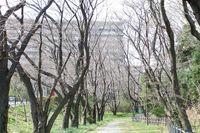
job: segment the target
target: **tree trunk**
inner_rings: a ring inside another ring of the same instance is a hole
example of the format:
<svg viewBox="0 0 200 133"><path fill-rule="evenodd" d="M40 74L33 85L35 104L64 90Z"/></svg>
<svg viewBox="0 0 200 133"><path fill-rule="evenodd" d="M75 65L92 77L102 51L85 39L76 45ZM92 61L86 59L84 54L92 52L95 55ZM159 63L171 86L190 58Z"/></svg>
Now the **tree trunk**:
<svg viewBox="0 0 200 133"><path fill-rule="evenodd" d="M4 71L0 70L0 133L7 133L7 129L8 115L8 111L9 107L8 103L9 99L9 91L10 79L7 79L7 72L9 71ZM0 64L1 66L1 62L0 60Z"/></svg>
<svg viewBox="0 0 200 133"><path fill-rule="evenodd" d="M38 118L39 122L38 120L38 127L37 132L34 133L49 133L51 132L47 132L46 127L47 122L47 118L48 118L46 113L42 111L42 112L39 113Z"/></svg>
<svg viewBox="0 0 200 133"><path fill-rule="evenodd" d="M102 113L98 112L97 120L100 121L101 121L101 114Z"/></svg>
<svg viewBox="0 0 200 133"><path fill-rule="evenodd" d="M170 63L171 67L170 74L171 72L172 82L172 89L174 93L175 101L176 107L177 105L178 115L179 117L182 125L185 131L186 129L188 132L192 132L192 127L188 118L186 111L185 107L184 109L183 100L179 97L181 97L180 91L179 82L177 74L176 57L175 44L174 33L171 27L171 25L166 13L165 8L165 1L163 0L161 0L161 10L163 19L166 27L166 31L168 35L169 39L169 45L170 43L169 49Z"/></svg>
<svg viewBox="0 0 200 133"><path fill-rule="evenodd" d="M117 111L116 110L112 110L114 111L112 112L115 117L117 115Z"/></svg>
<svg viewBox="0 0 200 133"><path fill-rule="evenodd" d="M26 107L24 103L22 101L21 105L22 103L24 114L24 121L27 122L28 121L27 118Z"/></svg>
<svg viewBox="0 0 200 133"><path fill-rule="evenodd" d="M105 108L104 104L101 111L100 121L101 120L102 121L104 116Z"/></svg>
<svg viewBox="0 0 200 133"><path fill-rule="evenodd" d="M117 108L118 108L116 96L114 96L114 106L112 111L114 116L115 115L117 114Z"/></svg>
<svg viewBox="0 0 200 133"><path fill-rule="evenodd" d="M81 97L81 93L79 93L76 101L74 112L74 117L72 121L72 127L77 127L78 129L79 121L79 108Z"/></svg>
<svg viewBox="0 0 200 133"><path fill-rule="evenodd" d="M94 103L93 108L92 118L93 122L91 123L96 123L96 103Z"/></svg>
<svg viewBox="0 0 200 133"><path fill-rule="evenodd" d="M88 107L87 109L88 103L86 102L87 100L87 96L85 94L85 101L82 95L81 98L81 100L82 106L84 110L83 117L84 117L83 120L83 125L86 125L87 123L87 113Z"/></svg>
<svg viewBox="0 0 200 133"><path fill-rule="evenodd" d="M98 121L102 120L100 119L101 117L100 110L100 106L99 108L98 103L96 103L96 109L97 113L96 111L97 117L97 121Z"/></svg>
<svg viewBox="0 0 200 133"><path fill-rule="evenodd" d="M62 128L64 129L69 128L69 122L71 111L72 106L73 104L74 96L72 96L69 101L66 107L65 106L65 110L64 115Z"/></svg>
<svg viewBox="0 0 200 133"><path fill-rule="evenodd" d="M83 125L86 125L87 123L87 109L85 109L84 112L83 116L84 114L83 118L84 116L83 121Z"/></svg>
<svg viewBox="0 0 200 133"><path fill-rule="evenodd" d="M95 86L93 96L93 105L92 118L92 123L96 123L96 121L97 117L96 119L97 111L99 115L99 111L98 107L97 103L98 105L97 100L96 92L97 88L96 79L95 80ZM96 75L97 72L95 72L95 76ZM96 78L97 77L95 77L95 78ZM99 121L99 120L98 119L98 121Z"/></svg>
<svg viewBox="0 0 200 133"><path fill-rule="evenodd" d="M7 129L8 115L8 111L9 107L8 103L9 99L9 94L10 78L8 78L8 61L7 44L7 37L6 33L5 26L6 21L4 17L0 15L0 49L0 133L7 133Z"/></svg>
<svg viewBox="0 0 200 133"><path fill-rule="evenodd" d="M198 0L187 0L191 7L193 11L193 13L199 25L200 25L200 11L199 13L200 7L200 1Z"/></svg>
<svg viewBox="0 0 200 133"><path fill-rule="evenodd" d="M37 104L37 100L35 96L33 87L30 79L26 73L24 71L20 64L17 65L17 70L21 80L22 80L27 90L27 92L29 96L30 103L31 113L33 125L33 132L36 133L37 133L38 129L38 113L39 115L38 110L39 110Z"/></svg>
<svg viewBox="0 0 200 133"><path fill-rule="evenodd" d="M87 119L88 107L87 98L88 100L87 95L86 96L85 94L83 98L83 95L81 95L81 100L80 101L82 105L83 109L83 125L86 125L87 123ZM85 100L84 98L85 97Z"/></svg>

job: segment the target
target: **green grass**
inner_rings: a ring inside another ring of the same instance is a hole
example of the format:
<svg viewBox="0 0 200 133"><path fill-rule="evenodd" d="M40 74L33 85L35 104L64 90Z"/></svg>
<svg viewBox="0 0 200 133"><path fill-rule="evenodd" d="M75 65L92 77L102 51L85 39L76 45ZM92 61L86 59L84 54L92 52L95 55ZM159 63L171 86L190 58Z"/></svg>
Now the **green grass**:
<svg viewBox="0 0 200 133"><path fill-rule="evenodd" d="M15 107L10 107L9 111L8 126L8 132L11 133L31 133L32 131L32 122L31 117L30 110L29 106L26 106L27 118L27 123L25 120L24 111L22 106L19 106Z"/></svg>
<svg viewBox="0 0 200 133"><path fill-rule="evenodd" d="M147 125L146 123L140 122L133 122L132 119L132 114L130 113L126 114L128 113L120 113L116 116L112 116L114 115L108 113L108 114L104 117L110 119L110 121L106 122L107 123L99 126L98 125L98 130L102 128L107 124L112 121L114 121L119 122L124 124L119 124L119 128L123 129L122 132L125 133L132 133L130 132L139 133L168 133L167 127L166 127L163 125ZM94 130L91 130L95 132L96 127ZM112 119L113 118L115 119Z"/></svg>
<svg viewBox="0 0 200 133"><path fill-rule="evenodd" d="M197 123L192 126L193 130L193 132L198 133L200 133L200 124L198 123Z"/></svg>
<svg viewBox="0 0 200 133"><path fill-rule="evenodd" d="M130 113L119 113L115 116L112 115L112 113L105 113L104 120L99 122L96 123L98 124L88 124L85 126L81 124L79 127L80 128L69 128L66 130L64 130L60 127L62 127L63 114L60 114L56 120L52 129L51 133L86 133L91 131L95 132L96 129L100 127L103 127L110 122L115 121L124 121L123 128L125 128L128 130L124 130L124 133L126 133L130 132L129 129L131 129L135 132L133 133L161 133L161 130L163 130L163 133L167 133L166 128L163 126L157 125L159 126L153 125L148 125L148 127L145 123L137 122L132 122L131 117L132 119L132 114ZM27 119L28 119L27 123L25 120L24 111L22 106L12 107L9 109L8 130L9 133L32 133L32 122L31 118L30 109L29 105L26 105Z"/></svg>
<svg viewBox="0 0 200 133"><path fill-rule="evenodd" d="M123 125L119 125L124 129L123 132L124 133L130 133L130 130L134 132L135 133L168 133L167 128L165 126L161 125L146 125L146 123L140 122L132 122L132 114L130 113L119 113L115 116L112 115L112 113L106 113L104 119L104 121L98 122L96 123L98 124L88 124L87 126L79 125L81 126L77 129L78 128L70 128L66 130L66 131L60 128L56 129L57 128L53 128L52 133L87 133L92 131L92 133L95 133L95 130L99 130L102 126L102 128L109 123L113 121L118 121L123 122ZM58 123L57 121L56 123Z"/></svg>
<svg viewBox="0 0 200 133"><path fill-rule="evenodd" d="M131 129L135 132L133 133L168 133L167 129L165 126L159 125L146 125L146 123L138 122L132 122L131 117L132 119L132 114L130 113L118 113L117 116L113 116L112 113L105 113L104 120L99 122L96 123L98 124L87 124L86 126L82 125L80 125L78 129L76 128L69 128L66 130L64 130L60 127L62 127L63 114L60 114L56 120L53 127L51 132L54 133L86 133L90 131L94 131L94 133L97 128L99 129L99 127L103 127L107 124L112 121L125 121L122 127L128 129L123 132L126 133L130 132L129 129ZM12 107L10 107L9 111L8 128L8 132L11 133L32 133L32 123L30 109L29 105L26 105L27 119L27 123L25 120L24 111L22 106ZM200 126L198 125L194 127L193 128L195 132L200 132Z"/></svg>
<svg viewBox="0 0 200 133"><path fill-rule="evenodd" d="M140 122L133 122L129 123L129 126L133 128L132 129L134 130L134 133L168 133L167 127L166 127L162 125L147 125L146 123Z"/></svg>
<svg viewBox="0 0 200 133"><path fill-rule="evenodd" d="M137 133L168 133L167 127L163 125L151 125L153 124L147 125L146 123L142 122L133 122L131 118L132 118L131 115L132 114L130 114L122 116L122 119L120 120L119 121L123 123L123 125L119 125L119 127L123 129L123 133L128 133L132 132Z"/></svg>
<svg viewBox="0 0 200 133"><path fill-rule="evenodd" d="M27 123L25 120L24 111L22 106L12 107L10 107L9 111L8 128L8 132L11 133L32 133L32 125L31 114L29 105L26 105L27 119L28 119ZM129 117L130 119L131 115L130 113L124 114L126 113L118 113L117 116L113 116L112 113L105 113L104 120L99 122L96 123L98 124L88 124L85 126L81 124L78 129L76 128L69 128L66 130L64 130L60 127L62 127L63 114L60 114L56 120L53 126L51 133L82 133L95 130L98 127L103 126L110 122L115 120L124 119L128 117Z"/></svg>
<svg viewBox="0 0 200 133"><path fill-rule="evenodd" d="M95 131L96 129L96 128L105 126L107 124L112 121L118 120L122 120L127 119L127 117L131 118L132 114L131 116L131 113L119 113L115 116L112 115L112 113L105 113L104 120L96 123L97 124L87 124L85 127L84 125L80 125L79 128L69 128L66 130L61 129L60 127L56 127L54 126L52 130L52 133L86 133L91 131ZM58 118L56 123L60 123L58 121L60 120Z"/></svg>

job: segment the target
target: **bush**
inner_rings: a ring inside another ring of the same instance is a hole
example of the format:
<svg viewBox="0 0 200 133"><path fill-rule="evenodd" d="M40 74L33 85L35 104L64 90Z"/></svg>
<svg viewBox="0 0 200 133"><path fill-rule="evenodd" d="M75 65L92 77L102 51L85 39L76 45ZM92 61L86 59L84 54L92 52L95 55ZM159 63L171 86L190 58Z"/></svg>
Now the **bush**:
<svg viewBox="0 0 200 133"><path fill-rule="evenodd" d="M159 117L164 117L166 114L163 106L159 105L155 106L153 109L152 107L151 113L156 116Z"/></svg>
<svg viewBox="0 0 200 133"><path fill-rule="evenodd" d="M60 101L60 98L57 96L52 96L51 99L49 109L51 110L55 110L58 105ZM48 97L43 97L43 103L46 103ZM38 98L38 100L39 100L39 99Z"/></svg>
<svg viewBox="0 0 200 133"><path fill-rule="evenodd" d="M117 111L120 112L132 112L132 106L131 105L128 101L122 100L121 101Z"/></svg>

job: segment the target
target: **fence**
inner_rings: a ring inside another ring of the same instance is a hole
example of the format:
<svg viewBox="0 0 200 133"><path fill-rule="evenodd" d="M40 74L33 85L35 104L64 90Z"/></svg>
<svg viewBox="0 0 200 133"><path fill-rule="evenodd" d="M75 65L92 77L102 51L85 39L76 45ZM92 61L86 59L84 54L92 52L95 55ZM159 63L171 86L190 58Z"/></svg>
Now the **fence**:
<svg viewBox="0 0 200 133"><path fill-rule="evenodd" d="M142 115L136 115L133 117L133 121L138 122L146 122L148 124L155 124L157 125L162 124L168 127L168 129L169 133L192 133L187 131L186 131L180 128L179 128L170 122L167 118L163 117L164 118L149 117L148 118Z"/></svg>
<svg viewBox="0 0 200 133"><path fill-rule="evenodd" d="M140 121L145 122L149 124L154 124L158 125L161 124L166 125L167 123L167 119L163 117L163 118L149 117L148 118L141 115L137 115L133 117L133 121L138 122L142 122Z"/></svg>
<svg viewBox="0 0 200 133"><path fill-rule="evenodd" d="M174 124L170 124L169 123L168 128L169 133L192 133L190 132L189 132L177 127L177 126L172 125ZM194 133L194 132L193 131L193 133Z"/></svg>

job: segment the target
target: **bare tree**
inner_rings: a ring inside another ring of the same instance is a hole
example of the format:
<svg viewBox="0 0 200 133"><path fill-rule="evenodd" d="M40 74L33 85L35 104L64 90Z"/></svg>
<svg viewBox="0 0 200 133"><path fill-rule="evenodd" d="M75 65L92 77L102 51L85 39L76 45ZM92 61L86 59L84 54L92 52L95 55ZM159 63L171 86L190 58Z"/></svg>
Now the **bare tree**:
<svg viewBox="0 0 200 133"><path fill-rule="evenodd" d="M69 127L69 121L71 114L72 110L72 106L75 106L75 111L73 115L72 126L78 127L79 123L79 108L80 104L83 100L82 96L84 89L84 79L86 74L89 67L90 59L90 48L89 43L90 34L93 23L92 19L96 8L101 2L95 1L91 1L79 1L78 3L70 1L64 1L60 3L54 2L59 13L60 17L59 21L55 19L50 15L46 13L43 18L42 28L43 28L39 34L39 39L35 39L40 44L38 65L28 57L28 55L24 53L25 57L29 62L38 72L37 78L26 72L19 65L18 70L27 88L31 102L31 106L34 129L34 132L50 132L53 124L58 115L64 106L66 105L63 122L63 128ZM61 100L59 105L49 118L49 106L51 99L51 94L55 91ZM42 56L46 56L43 54L47 54L51 59L55 65L55 70L56 74L47 70L44 70L42 66L46 64L42 60ZM43 77L47 78L48 77L55 81L53 85L50 85L50 92L47 98L43 104L43 100L44 92L43 86L46 85L49 87ZM30 79L35 80L38 85L37 89L39 94L39 99L34 92L34 90ZM67 19L65 15L66 11L72 15L71 19ZM67 56L66 62L63 62L63 59ZM66 53L69 53L68 57ZM69 61L71 63L66 63ZM74 105L74 100L76 101ZM83 102L86 106L87 104ZM72 36L68 35L72 34Z"/></svg>
<svg viewBox="0 0 200 133"><path fill-rule="evenodd" d="M27 34L22 34L17 38L15 42L11 43L11 47L8 46L9 37L7 36L6 23L11 15L16 11L20 9L22 10L21 22L22 21L23 23L23 8L25 5L25 1L20 2L20 3L15 6L11 7L7 10L5 14L0 14L1 21L0 22L0 48L0 55L1 57L0 62L1 66L0 70L1 74L0 85L1 96L0 101L1 106L0 115L1 116L0 121L0 132L5 133L3 132L7 132L8 112L8 96L9 90L10 80L13 74L22 54L26 47L29 41L39 27L38 23L41 17L51 5L53 1L54 0L51 0L43 7L35 18L34 22L31 27ZM10 57L14 54L9 55L10 51L15 51L17 45L21 40L21 46L16 52L14 57ZM10 60L12 64L9 68L8 65L9 60ZM23 33L23 32L24 31L20 32Z"/></svg>
<svg viewBox="0 0 200 133"><path fill-rule="evenodd" d="M178 122L183 128L187 130L192 131L186 112L182 103L183 103L180 92L180 88L178 84L177 70L176 65L176 56L174 36L174 32L171 27L170 23L166 14L164 5L164 1L156 3L155 1L149 1L149 3L142 1L137 3L133 2L128 2L127 0L127 4L130 10L126 11L125 13L130 20L127 22L127 26L123 32L126 37L128 38L129 42L134 50L138 54L133 56L135 60L139 60L143 67L143 74L147 75L151 87L154 93L158 96L157 100L161 101L167 111L170 118L173 116L174 112L178 112L178 118L179 118ZM175 95L171 97L171 93L174 93ZM168 87L172 89L169 91ZM153 20L150 18L153 16ZM151 12L148 11L151 10Z"/></svg>
<svg viewBox="0 0 200 133"><path fill-rule="evenodd" d="M110 74L111 81L110 90L108 96L109 94L109 106L113 114L113 115L117 115L118 108L120 104L120 95L122 87L120 79L120 77L116 75L119 73L115 72L115 75L113 71L111 71Z"/></svg>

